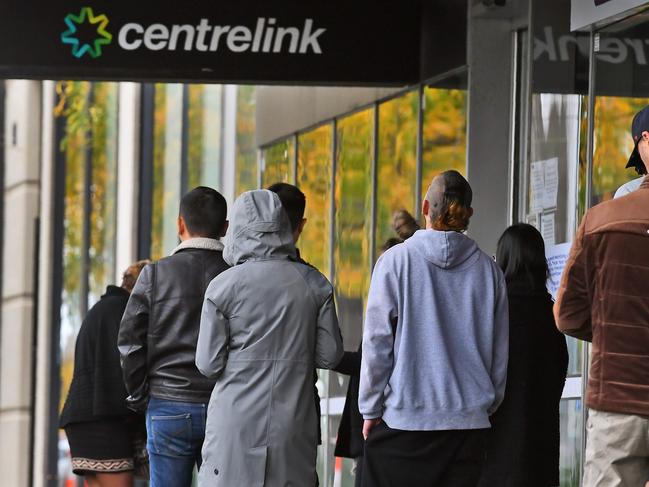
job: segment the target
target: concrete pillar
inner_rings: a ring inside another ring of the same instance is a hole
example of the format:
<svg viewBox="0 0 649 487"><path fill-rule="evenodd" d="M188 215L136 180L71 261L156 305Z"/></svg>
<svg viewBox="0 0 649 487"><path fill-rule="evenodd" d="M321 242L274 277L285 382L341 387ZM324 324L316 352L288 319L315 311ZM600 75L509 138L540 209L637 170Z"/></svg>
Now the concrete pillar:
<svg viewBox="0 0 649 487"><path fill-rule="evenodd" d="M39 213L41 83L33 81L6 81L5 124L5 179L4 183L3 250L2 326L0 336L0 466L2 474L2 485L17 487L30 487L32 403L33 341L35 324L34 313L35 300L36 226Z"/></svg>
<svg viewBox="0 0 649 487"><path fill-rule="evenodd" d="M125 82L119 86L118 160L117 199L117 232L116 265L115 274L117 283L121 282L122 273L136 259L137 251L139 188L139 156L140 134L140 92L141 85L137 83Z"/></svg>
<svg viewBox="0 0 649 487"><path fill-rule="evenodd" d="M54 248L53 244L55 229L54 199L55 191L55 134L53 108L56 104L55 83L51 81L45 81L42 88L41 183L41 197L40 212L41 216L39 262L38 311L37 331L38 335L36 355L36 385L33 458L33 487L41 487L49 484L46 476L51 422L53 417L51 399L51 370L53 366L52 347L52 313L54 258Z"/></svg>
<svg viewBox="0 0 649 487"><path fill-rule="evenodd" d="M486 11L481 4L470 5L468 48L469 66L469 101L467 147L467 174L474 193L473 203L475 214L471 221L470 234L486 253L494 253L498 238L508 225L510 217L510 186L513 182L510 175L511 149L512 92L513 46L514 23L508 8L501 11L498 6Z"/></svg>

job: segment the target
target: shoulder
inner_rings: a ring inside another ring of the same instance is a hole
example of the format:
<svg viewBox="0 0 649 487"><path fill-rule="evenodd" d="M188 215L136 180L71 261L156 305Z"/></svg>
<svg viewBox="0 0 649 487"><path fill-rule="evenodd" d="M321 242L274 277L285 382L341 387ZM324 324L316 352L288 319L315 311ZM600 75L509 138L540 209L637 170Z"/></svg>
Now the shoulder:
<svg viewBox="0 0 649 487"><path fill-rule="evenodd" d="M483 249L478 248L477 252L478 256L477 261L483 270L490 275L500 284L506 286L504 275L501 268L496 262L493 256L491 256L482 250Z"/></svg>
<svg viewBox="0 0 649 487"><path fill-rule="evenodd" d="M130 294L125 291L118 293L112 293L103 295L88 311L88 315L98 313L112 313L119 312L120 308L124 308L129 300Z"/></svg>
<svg viewBox="0 0 649 487"><path fill-rule="evenodd" d="M325 299L333 293L333 287L329 280L315 267L305 262L292 262L291 264L301 275L313 293L321 299Z"/></svg>
<svg viewBox="0 0 649 487"><path fill-rule="evenodd" d="M605 226L615 222L616 219L624 214L624 209L632 199L633 201L639 193L629 193L615 199L604 201L589 209L584 216L583 226L586 234L590 234L598 232Z"/></svg>
<svg viewBox="0 0 649 487"><path fill-rule="evenodd" d="M412 237L404 242L397 244L383 252L379 257L375 265L375 268L382 267L393 267L406 260L415 250L413 243L413 241L409 241L414 237Z"/></svg>

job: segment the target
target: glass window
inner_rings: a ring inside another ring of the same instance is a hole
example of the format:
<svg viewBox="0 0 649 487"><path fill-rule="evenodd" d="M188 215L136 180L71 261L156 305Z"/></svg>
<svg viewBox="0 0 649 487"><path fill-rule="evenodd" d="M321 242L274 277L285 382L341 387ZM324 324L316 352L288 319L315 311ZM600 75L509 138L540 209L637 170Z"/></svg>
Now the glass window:
<svg viewBox="0 0 649 487"><path fill-rule="evenodd" d="M379 255L387 239L396 236L391 223L395 211L404 209L412 213L419 206L416 202L417 154L417 132L419 103L417 90L379 105L377 177L376 203L377 207L376 220L375 257Z"/></svg>
<svg viewBox="0 0 649 487"><path fill-rule="evenodd" d="M463 89L450 89L443 86L430 86L424 88L424 105L422 167L422 183L421 192L423 199L433 178L438 174L446 170L454 169L466 176L466 134L467 92ZM465 74L460 81L461 86L465 84Z"/></svg>
<svg viewBox="0 0 649 487"><path fill-rule="evenodd" d="M550 9L547 4L534 3L534 30L537 43L558 46L559 52L554 54L542 49L534 50L529 143L529 157L524 156L524 170L521 174L525 196L521 210L520 219L536 226L542 233L547 246L571 242L578 224L580 202L585 202L585 189L588 99L586 95L588 70L588 38L581 33L571 33L569 24L570 6L560 0L552 0ZM568 374L574 376L581 376L583 367L583 342L572 338L567 338L570 357Z"/></svg>
<svg viewBox="0 0 649 487"><path fill-rule="evenodd" d="M582 449L583 421L583 405L582 401L578 399L572 400L562 400L560 404L560 436L561 440L560 451L560 483L561 487L579 487L581 479Z"/></svg>
<svg viewBox="0 0 649 487"><path fill-rule="evenodd" d="M537 227L542 232L547 247L572 240L577 224L579 189L579 172L585 173L585 155L587 122L586 118L587 104L584 96L578 95L542 93L533 93L532 98L532 116L530 146L530 163L528 173L527 222ZM570 358L568 374L574 376L582 375L583 341L567 337ZM552 197L547 202L549 192Z"/></svg>
<svg viewBox="0 0 649 487"><path fill-rule="evenodd" d="M332 125L325 125L298 136L297 171L297 184L305 195L306 201L305 217L307 222L298 244L301 257L315 267L326 276L330 278L330 257L331 245L330 238L332 191ZM333 449L331 438L327 436L330 422L325 409L321 419L323 435L323 444L318 446L318 458L317 469L321 485L325 485L325 469L328 473L332 471ZM322 401L327 401L331 374L327 371L319 370L317 387Z"/></svg>
<svg viewBox="0 0 649 487"><path fill-rule="evenodd" d="M298 243L302 258L320 270L324 275L329 276L330 272L330 253L331 245L330 240L332 183L331 179L332 171L332 125L326 125L298 136L297 184L306 196L305 218L308 220Z"/></svg>
<svg viewBox="0 0 649 487"><path fill-rule="evenodd" d="M187 91L188 101L187 126L187 164L187 179L188 187L184 190L189 190L201 185L207 186L217 189L221 188L222 140L222 85L187 85Z"/></svg>
<svg viewBox="0 0 649 487"><path fill-rule="evenodd" d="M89 278L89 306L95 304L104 293L108 284L115 284L116 232L117 172L117 129L118 83L95 83L93 87L93 95L90 121L91 169L90 203L91 201L89 260L90 269Z"/></svg>
<svg viewBox="0 0 649 487"><path fill-rule="evenodd" d="M154 128L153 170L153 189L151 243L151 259L158 259L169 254L178 245L177 227L178 207L181 196L182 156L182 108L183 88L181 84L156 84L155 89Z"/></svg>
<svg viewBox="0 0 649 487"><path fill-rule="evenodd" d="M593 168L592 183L591 206L613 198L618 188L633 179L640 177L634 169L625 169L634 146L630 130L634 115L649 104L649 89L644 97L624 96L624 91L620 90L621 96L598 96L595 100L595 112Z"/></svg>
<svg viewBox="0 0 649 487"><path fill-rule="evenodd" d="M264 149L262 155L263 164L262 181L262 187L266 188L275 183L279 182L294 183L294 175L295 148L294 137L285 140L272 145Z"/></svg>
<svg viewBox="0 0 649 487"><path fill-rule="evenodd" d="M630 132L633 116L641 109L649 104L649 70L646 55L646 40L649 33L649 24L644 17L635 17L628 20L608 27L597 34L595 59L596 63L594 126L594 144L591 206L612 198L619 187L629 181L640 177L633 168L625 169L626 164L633 149L633 140Z"/></svg>
<svg viewBox="0 0 649 487"><path fill-rule="evenodd" d="M532 94L532 114L530 146L530 162L528 173L527 221L535 225L543 234L547 246L571 241L576 228L579 171L586 163L580 157L585 154L587 122L586 118L587 108L585 97L575 94L536 93Z"/></svg>
<svg viewBox="0 0 649 487"><path fill-rule="evenodd" d="M63 227L62 276L59 341L61 359L59 372L59 412L66 400L74 369L74 357L77 335L88 308L96 303L108 285L115 283L116 220L117 134L117 114L118 85L114 83L62 82L57 84L58 102L54 113L57 118L58 151L55 162L65 167ZM60 470L59 477L63 479L69 472ZM59 432L58 438L65 437Z"/></svg>
<svg viewBox="0 0 649 487"><path fill-rule="evenodd" d="M238 195L246 191L254 189L258 187L258 175L257 152L255 137L255 90L254 86L240 86L237 90L236 143L236 194Z"/></svg>
<svg viewBox="0 0 649 487"><path fill-rule="evenodd" d="M59 99L57 114L64 117L63 139L58 142L65 165L64 228L63 243L63 280L60 333L61 361L60 408L64 404L72 377L74 362L74 351L76 336L86 311L85 284L86 280L84 228L86 175L87 166L86 162L88 133L91 124L87 105L92 87L90 82L67 82L58 85Z"/></svg>
<svg viewBox="0 0 649 487"><path fill-rule="evenodd" d="M369 250L370 244L371 207L372 182L371 178L373 110L366 110L340 120L337 125L337 149L335 195L334 283L339 319L346 347L354 351L360 342L365 298L369 286L370 274ZM343 388L339 395L346 395Z"/></svg>

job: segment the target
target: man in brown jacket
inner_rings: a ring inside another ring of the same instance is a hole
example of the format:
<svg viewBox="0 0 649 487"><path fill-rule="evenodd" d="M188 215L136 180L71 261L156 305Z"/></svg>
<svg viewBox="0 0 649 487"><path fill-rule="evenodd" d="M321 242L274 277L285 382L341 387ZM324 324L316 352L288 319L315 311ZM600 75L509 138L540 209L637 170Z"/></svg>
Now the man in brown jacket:
<svg viewBox="0 0 649 487"><path fill-rule="evenodd" d="M637 191L626 196L600 204L587 212L579 229L565 268L555 307L557 327L566 334L592 343L592 354L586 401L589 411L584 487L643 486L649 471L649 176ZM632 129L635 146L629 165L643 164L649 168L649 106L634 116Z"/></svg>

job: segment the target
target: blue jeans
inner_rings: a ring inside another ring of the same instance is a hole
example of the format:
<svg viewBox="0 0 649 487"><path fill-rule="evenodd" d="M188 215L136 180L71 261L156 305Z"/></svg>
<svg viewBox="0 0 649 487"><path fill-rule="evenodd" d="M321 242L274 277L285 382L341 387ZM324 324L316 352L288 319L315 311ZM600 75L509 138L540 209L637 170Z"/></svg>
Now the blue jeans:
<svg viewBox="0 0 649 487"><path fill-rule="evenodd" d="M189 403L151 398L148 405L146 417L147 435L147 449L149 454L150 470L150 487L191 487L194 466L201 467L201 450L205 434L207 407L207 403Z"/></svg>

